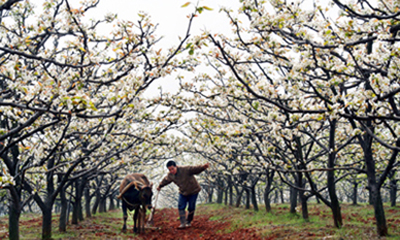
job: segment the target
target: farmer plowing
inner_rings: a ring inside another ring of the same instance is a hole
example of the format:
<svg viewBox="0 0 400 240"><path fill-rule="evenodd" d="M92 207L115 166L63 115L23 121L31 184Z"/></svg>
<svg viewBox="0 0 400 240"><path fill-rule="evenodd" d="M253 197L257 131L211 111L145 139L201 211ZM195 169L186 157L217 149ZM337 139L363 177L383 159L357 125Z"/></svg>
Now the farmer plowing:
<svg viewBox="0 0 400 240"><path fill-rule="evenodd" d="M169 161L166 166L168 168L169 172L163 179L157 188L158 192L163 187L173 182L179 187L179 192L178 209L180 221L179 229L183 229L191 226L194 216L198 194L202 190L194 175L199 174L205 170L209 167L209 162L203 165L193 166L177 166L174 161ZM187 215L185 210L188 205L188 213Z"/></svg>

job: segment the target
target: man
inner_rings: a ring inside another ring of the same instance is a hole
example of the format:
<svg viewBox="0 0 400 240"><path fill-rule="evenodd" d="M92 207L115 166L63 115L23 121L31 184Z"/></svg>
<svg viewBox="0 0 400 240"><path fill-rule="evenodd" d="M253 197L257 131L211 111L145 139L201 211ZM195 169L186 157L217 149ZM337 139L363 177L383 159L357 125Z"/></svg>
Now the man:
<svg viewBox="0 0 400 240"><path fill-rule="evenodd" d="M177 166L174 161L169 161L166 166L170 172L164 178L161 182L157 188L158 192L163 187L173 182L179 187L179 194L178 207L181 225L177 228L183 229L181 228L190 227L193 220L198 194L201 190L201 188L194 175L201 173L209 167L209 162L204 165L192 166ZM185 209L188 204L188 214L187 219Z"/></svg>

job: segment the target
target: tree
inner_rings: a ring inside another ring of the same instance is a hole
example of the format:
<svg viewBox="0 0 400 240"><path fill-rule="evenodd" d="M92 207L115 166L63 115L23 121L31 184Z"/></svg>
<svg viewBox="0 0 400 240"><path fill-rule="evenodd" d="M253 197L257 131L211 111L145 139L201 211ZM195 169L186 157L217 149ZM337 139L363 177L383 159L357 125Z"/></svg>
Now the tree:
<svg viewBox="0 0 400 240"><path fill-rule="evenodd" d="M14 239L18 239L18 217L23 206L20 196L23 189L30 192L43 211L43 239L51 238L51 210L56 197L70 179L77 179L100 169L112 168L130 160L118 158L124 151L128 151L138 144L151 144L154 139L161 136L174 125L174 121L154 121L151 125L147 122L156 118L152 104L141 95L153 82L179 68L192 67L191 60L179 65L175 57L186 50L182 45L188 37L191 22L194 16L190 14L188 31L177 46L165 51L155 48L159 39L154 35L155 28L147 14L140 14L139 22L118 21L116 15L110 14L99 20L86 19L84 14L95 9L99 1L84 1L75 6L68 1L46 1L36 16L34 3L26 1L8 1L1 6L2 50L1 66L2 90L0 104L2 108L1 143L0 155L6 169L2 182L12 194L14 204L10 205L10 236ZM164 113L164 119L179 119L179 116ZM110 29L111 33L105 34L99 29ZM33 178L25 177L28 170Z"/></svg>
<svg viewBox="0 0 400 240"><path fill-rule="evenodd" d="M228 68L232 75L241 85L252 96L276 107L290 116L298 116L297 121L330 121L333 138L339 130L335 126L338 121L348 120L354 130L352 137L357 137L364 154L365 165L374 206L378 232L380 236L388 235L380 193L380 189L395 161L399 149L397 145L398 113L397 107L399 88L396 82L398 71L398 50L395 46L398 24L392 5L380 0L375 6L364 0L355 4L345 4L337 0L327 3L342 9L338 18L332 17L328 7L319 6L315 4L310 8L303 7L301 3L288 3L277 0L268 2L244 1L239 13L248 18L245 22L232 14L229 10L225 11L232 22L236 35L233 39L223 36L205 33L217 50L212 51L210 56ZM375 145L382 153L389 153L384 147L393 152L386 158L383 173L378 180L376 169L380 165L374 158L371 146L376 140L381 146ZM334 142L330 140L328 166L333 168L337 152ZM327 181L334 182L332 172ZM334 188L330 193L336 195Z"/></svg>

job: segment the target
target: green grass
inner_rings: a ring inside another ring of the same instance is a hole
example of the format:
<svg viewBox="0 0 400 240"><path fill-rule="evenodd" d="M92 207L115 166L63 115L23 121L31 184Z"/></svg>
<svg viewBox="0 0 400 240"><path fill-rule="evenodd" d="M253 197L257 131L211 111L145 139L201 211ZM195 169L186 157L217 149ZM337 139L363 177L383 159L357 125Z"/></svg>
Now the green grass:
<svg viewBox="0 0 400 240"><path fill-rule="evenodd" d="M390 207L385 204L385 214L390 236L381 238L377 236L374 220L373 207L365 204L356 206L345 204L341 205L343 221L343 227L339 229L334 227L330 209L326 206L322 204L310 203L308 208L309 210L309 220L305 221L302 217L300 212L293 214L289 213L289 205L285 204L273 205L271 213L267 213L264 208L260 205L260 211L249 210L216 204L209 204L199 205L195 215L205 215L210 216L211 221L229 222L226 228L218 233L231 233L237 230L245 228L253 228L262 237L273 239L328 239L339 240L337 239L373 240L377 239L384 240L393 240L400 239L400 207ZM53 239L116 239L120 238L125 239L138 237L131 232L121 234L122 220L122 214L121 209L104 213L98 213L94 217L88 218L76 225L68 225L66 234L58 231L58 215L53 215L52 234ZM41 235L41 218L40 214L24 214L21 216L20 233L21 239L40 239ZM133 224L131 215L128 218L128 226L132 226ZM5 224L7 221L7 217L1 217L0 223ZM1 240L4 236L4 229L1 229L0 236Z"/></svg>
<svg viewBox="0 0 400 240"><path fill-rule="evenodd" d="M58 228L59 216L57 215L53 215L52 220L52 239L111 239L126 238L128 239L133 238L137 235L129 231L121 236L122 221L122 213L120 209L113 211L109 211L105 213L98 213L93 217L84 219L76 225L68 224L67 228L67 232L60 232ZM41 223L42 219L40 214L22 214L20 220L20 239L27 239L31 240L36 239L41 239L42 229ZM127 226L133 225L132 217L128 217ZM0 220L5 224L7 221L7 217L2 217ZM0 239L5 236L0 235Z"/></svg>
<svg viewBox="0 0 400 240"><path fill-rule="evenodd" d="M259 211L249 210L216 204L207 204L199 206L200 212L212 215L210 220L219 221L228 221L231 223L230 228L225 230L227 234L241 228L255 228L261 236L268 238L289 239L357 239L361 240L368 239L400 239L400 207L393 207L385 206L385 213L390 236L385 238L379 238L376 233L373 210L372 206L366 205L362 205L354 206L342 203L341 208L343 220L343 226L339 229L334 227L332 217L331 211L327 206L320 204L310 203L308 207L309 213L309 218L306 222L302 217L301 212L294 214L289 213L289 206L285 204L273 205L271 213L267 213L261 206Z"/></svg>

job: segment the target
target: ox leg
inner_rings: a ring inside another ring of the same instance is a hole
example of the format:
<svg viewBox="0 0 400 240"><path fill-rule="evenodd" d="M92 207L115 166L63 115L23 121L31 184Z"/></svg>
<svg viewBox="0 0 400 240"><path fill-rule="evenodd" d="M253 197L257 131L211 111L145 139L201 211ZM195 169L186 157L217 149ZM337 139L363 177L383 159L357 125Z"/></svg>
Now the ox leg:
<svg viewBox="0 0 400 240"><path fill-rule="evenodd" d="M126 226L127 216L128 218L127 213L127 209L126 204L123 200L122 204L123 216L123 221L124 221L123 225L122 232L126 232L127 228Z"/></svg>
<svg viewBox="0 0 400 240"><path fill-rule="evenodd" d="M142 234L143 233L145 233L145 222L146 208L143 206L141 209L141 217L140 215L141 219L141 223L140 225Z"/></svg>
<svg viewBox="0 0 400 240"><path fill-rule="evenodd" d="M142 209L139 205L138 212L138 233L142 233Z"/></svg>
<svg viewBox="0 0 400 240"><path fill-rule="evenodd" d="M136 207L135 210L133 218L134 224L134 229L133 229L136 234L138 231L138 218L140 209L140 205L139 207Z"/></svg>
<svg viewBox="0 0 400 240"><path fill-rule="evenodd" d="M141 218L142 214L141 208L139 205L137 212L138 210L137 225L137 230L139 234L142 233L142 227L141 229L142 220L141 222L142 218L141 220L142 216Z"/></svg>

